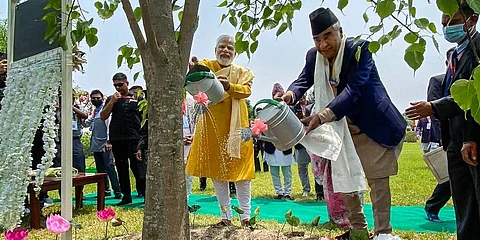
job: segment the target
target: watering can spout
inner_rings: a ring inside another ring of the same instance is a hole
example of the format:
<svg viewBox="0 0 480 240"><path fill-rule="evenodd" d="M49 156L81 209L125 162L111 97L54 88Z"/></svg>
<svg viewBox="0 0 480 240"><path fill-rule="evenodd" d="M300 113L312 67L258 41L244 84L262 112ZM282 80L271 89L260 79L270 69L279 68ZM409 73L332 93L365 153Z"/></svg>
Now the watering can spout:
<svg viewBox="0 0 480 240"><path fill-rule="evenodd" d="M258 135L253 136L259 140L273 143L277 141L277 138L272 136Z"/></svg>

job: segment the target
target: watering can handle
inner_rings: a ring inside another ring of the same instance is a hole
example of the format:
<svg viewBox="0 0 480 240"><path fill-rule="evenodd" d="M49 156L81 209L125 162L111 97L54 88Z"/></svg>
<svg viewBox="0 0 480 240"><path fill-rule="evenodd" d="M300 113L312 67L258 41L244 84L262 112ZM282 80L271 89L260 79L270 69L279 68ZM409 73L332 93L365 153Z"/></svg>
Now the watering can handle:
<svg viewBox="0 0 480 240"><path fill-rule="evenodd" d="M216 75L214 73L210 72L195 72L186 76L184 86L185 86L190 82L196 82L206 78L215 79L216 77Z"/></svg>
<svg viewBox="0 0 480 240"><path fill-rule="evenodd" d="M283 109L284 105L283 105L279 102L275 100L271 99L264 99L260 100L254 105L253 110L253 115L254 119L256 116L256 110L255 112L256 107L260 104L267 103L275 106L281 109Z"/></svg>

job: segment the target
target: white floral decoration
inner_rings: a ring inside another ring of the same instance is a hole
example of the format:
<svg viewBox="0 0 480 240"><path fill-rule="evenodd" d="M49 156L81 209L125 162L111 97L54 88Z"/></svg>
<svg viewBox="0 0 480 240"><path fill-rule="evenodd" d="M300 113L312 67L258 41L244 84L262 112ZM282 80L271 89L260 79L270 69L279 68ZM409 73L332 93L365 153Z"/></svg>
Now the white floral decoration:
<svg viewBox="0 0 480 240"><path fill-rule="evenodd" d="M24 202L29 182L28 171L31 164L31 149L33 140L43 114L43 110L46 105L55 106L51 94L56 93L61 82L61 47L12 63L10 67L7 79L8 85L4 92L5 96L2 101L2 108L0 112L0 228L11 229L18 225L23 214ZM46 121L47 140L46 147L51 155L51 142L48 141L51 136L50 132L53 128L50 124L51 119L47 112ZM43 162L48 166L49 157L48 153Z"/></svg>

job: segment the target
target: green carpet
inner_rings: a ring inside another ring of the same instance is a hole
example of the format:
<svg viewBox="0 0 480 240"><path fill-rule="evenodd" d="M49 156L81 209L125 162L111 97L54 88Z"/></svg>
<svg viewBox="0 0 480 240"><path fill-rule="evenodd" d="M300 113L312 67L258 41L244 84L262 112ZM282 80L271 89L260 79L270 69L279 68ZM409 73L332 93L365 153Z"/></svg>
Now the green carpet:
<svg viewBox="0 0 480 240"><path fill-rule="evenodd" d="M454 233L456 230L455 216L453 207L446 207L442 208L439 217L445 222L439 223L430 222L426 220L425 212L423 206L393 206L391 213L392 218L391 223L394 230L422 232L447 232ZM264 219L275 220L279 222L283 222L285 213L290 209L293 211L293 215L299 217L302 222L309 223L317 216L321 215L321 222L328 221L328 214L325 202L299 202L262 198L252 199L252 212L258 206L260 206L260 213L259 218ZM219 215L220 217L218 204L215 196L197 195L191 195L189 205L200 205L201 209L197 212L200 214ZM366 204L364 210L370 228L373 228L373 223L372 208L370 204ZM125 207L136 207L143 208L143 198L133 197L133 203ZM95 194L89 194L85 196L84 204L89 205L96 205ZM113 205L120 201L111 197L106 197L106 205ZM233 198L232 204L238 206L237 200Z"/></svg>

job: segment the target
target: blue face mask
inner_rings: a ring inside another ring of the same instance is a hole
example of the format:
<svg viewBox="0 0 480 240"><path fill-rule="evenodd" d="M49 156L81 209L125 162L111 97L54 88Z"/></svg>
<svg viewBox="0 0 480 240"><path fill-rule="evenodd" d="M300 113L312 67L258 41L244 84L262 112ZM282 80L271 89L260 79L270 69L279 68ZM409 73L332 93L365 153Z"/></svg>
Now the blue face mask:
<svg viewBox="0 0 480 240"><path fill-rule="evenodd" d="M447 26L443 28L444 38L449 42L454 43L458 43L464 39L468 33L463 30L464 24L456 24L458 25Z"/></svg>

